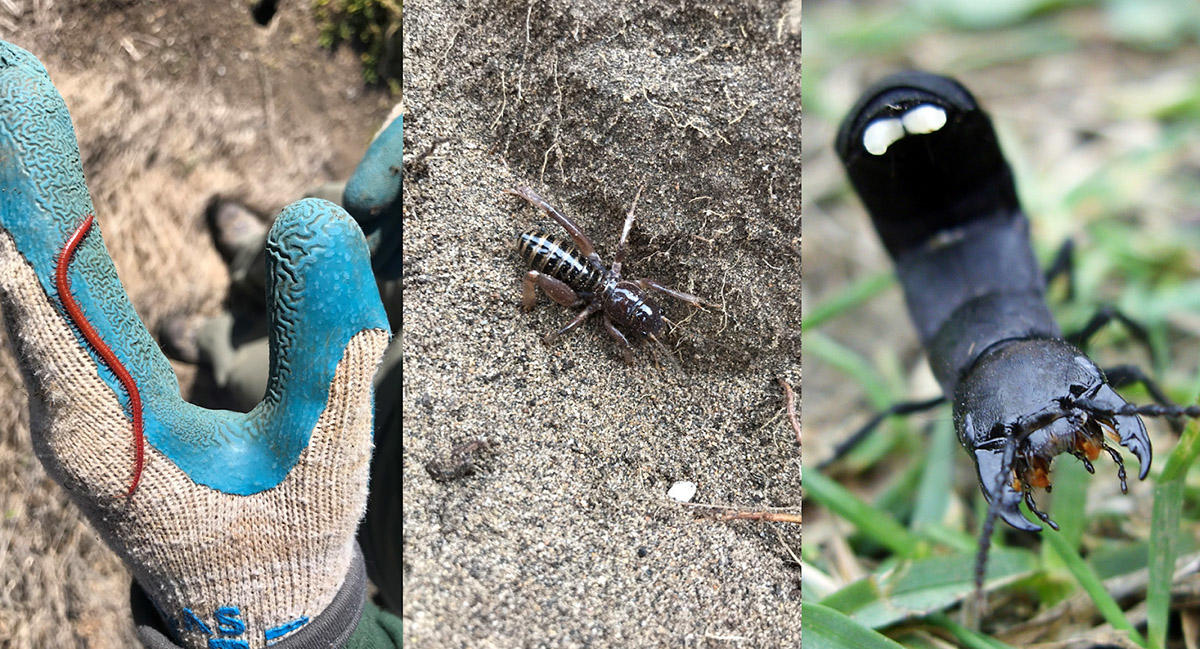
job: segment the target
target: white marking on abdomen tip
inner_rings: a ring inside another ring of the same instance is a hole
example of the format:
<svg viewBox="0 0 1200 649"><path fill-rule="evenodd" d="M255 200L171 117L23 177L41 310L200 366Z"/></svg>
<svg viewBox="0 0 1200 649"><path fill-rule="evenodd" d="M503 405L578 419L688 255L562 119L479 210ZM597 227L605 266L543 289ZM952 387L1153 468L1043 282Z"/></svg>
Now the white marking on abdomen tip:
<svg viewBox="0 0 1200 649"><path fill-rule="evenodd" d="M905 134L905 129L900 120L895 118L877 119L866 127L863 133L863 146L870 153L877 156L883 155L891 144L902 138Z"/></svg>
<svg viewBox="0 0 1200 649"><path fill-rule="evenodd" d="M911 134L925 134L937 131L946 124L947 118L945 110L932 104L922 104L911 109L902 115L901 120L904 130Z"/></svg>

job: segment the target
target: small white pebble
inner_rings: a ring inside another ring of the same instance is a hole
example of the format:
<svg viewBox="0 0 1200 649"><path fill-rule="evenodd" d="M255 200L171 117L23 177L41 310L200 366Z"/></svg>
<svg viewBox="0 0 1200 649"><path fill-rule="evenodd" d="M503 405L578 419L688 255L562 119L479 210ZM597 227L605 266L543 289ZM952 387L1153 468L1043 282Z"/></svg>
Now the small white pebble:
<svg viewBox="0 0 1200 649"><path fill-rule="evenodd" d="M673 484L669 490L667 495L672 499L679 502L690 502L695 495L697 490L697 483L686 481L678 481Z"/></svg>
<svg viewBox="0 0 1200 649"><path fill-rule="evenodd" d="M903 127L909 134L925 134L935 132L944 126L947 121L946 112L940 107L930 104L924 104L915 107L906 112L901 118Z"/></svg>
<svg viewBox="0 0 1200 649"><path fill-rule="evenodd" d="M905 134L905 129L900 119L894 118L877 119L866 127L863 133L863 145L866 150L873 155L883 155L891 144L902 138Z"/></svg>

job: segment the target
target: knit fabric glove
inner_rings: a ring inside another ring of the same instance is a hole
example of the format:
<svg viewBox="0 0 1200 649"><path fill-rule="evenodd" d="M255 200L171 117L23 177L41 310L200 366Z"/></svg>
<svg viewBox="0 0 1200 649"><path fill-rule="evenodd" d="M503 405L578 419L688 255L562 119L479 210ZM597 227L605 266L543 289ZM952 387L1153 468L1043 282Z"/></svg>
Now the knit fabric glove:
<svg viewBox="0 0 1200 649"><path fill-rule="evenodd" d="M363 236L353 219L332 203L313 199L292 204L280 214L267 240L271 354L269 386L264 400L248 414L207 410L182 401L174 372L137 316L121 286L96 225L69 113L42 65L29 52L0 41L0 300L30 396L31 426L36 453L134 575L179 646L212 649L342 646L361 616L364 589L354 532L364 508L371 448L372 378L389 336Z"/></svg>

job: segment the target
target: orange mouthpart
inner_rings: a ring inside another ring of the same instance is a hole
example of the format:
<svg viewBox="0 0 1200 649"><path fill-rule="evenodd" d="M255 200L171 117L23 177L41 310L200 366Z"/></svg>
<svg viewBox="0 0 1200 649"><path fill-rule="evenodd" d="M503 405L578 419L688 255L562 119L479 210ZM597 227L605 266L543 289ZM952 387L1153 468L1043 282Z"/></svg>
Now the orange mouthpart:
<svg viewBox="0 0 1200 649"><path fill-rule="evenodd" d="M1102 450L1102 447L1090 438L1085 437L1076 444L1077 450L1082 451L1089 461L1095 461L1099 456Z"/></svg>

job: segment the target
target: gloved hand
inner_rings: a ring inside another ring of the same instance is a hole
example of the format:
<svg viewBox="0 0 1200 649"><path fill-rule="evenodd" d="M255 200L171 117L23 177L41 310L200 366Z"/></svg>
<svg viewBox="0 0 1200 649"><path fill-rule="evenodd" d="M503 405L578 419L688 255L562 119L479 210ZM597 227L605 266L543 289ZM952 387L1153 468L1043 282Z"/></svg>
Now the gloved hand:
<svg viewBox="0 0 1200 649"><path fill-rule="evenodd" d="M340 646L353 630L363 603L362 569L353 535L365 504L371 445L371 381L389 335L362 232L346 212L326 201L303 200L283 210L268 236L271 372L266 398L247 414L202 409L182 401L174 373L128 301L95 224L69 113L42 65L29 52L0 41L0 295L3 311L29 390L33 440L38 457L128 566L182 646L200 648ZM151 632L143 641L168 646Z"/></svg>
<svg viewBox="0 0 1200 649"><path fill-rule="evenodd" d="M398 278L402 272L401 249L401 203L403 130L402 107L399 103L374 138L344 189L342 203L363 229L371 251L373 267L379 279L385 281Z"/></svg>
<svg viewBox="0 0 1200 649"><path fill-rule="evenodd" d="M374 137L343 190L343 205L365 230L380 219L399 214L399 198L402 182L402 161L403 131L402 104L397 104Z"/></svg>

